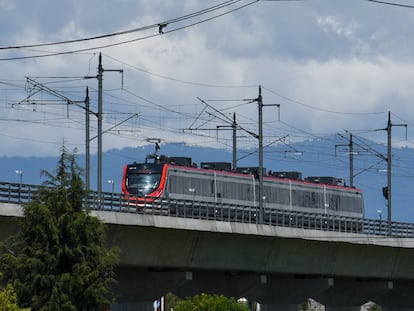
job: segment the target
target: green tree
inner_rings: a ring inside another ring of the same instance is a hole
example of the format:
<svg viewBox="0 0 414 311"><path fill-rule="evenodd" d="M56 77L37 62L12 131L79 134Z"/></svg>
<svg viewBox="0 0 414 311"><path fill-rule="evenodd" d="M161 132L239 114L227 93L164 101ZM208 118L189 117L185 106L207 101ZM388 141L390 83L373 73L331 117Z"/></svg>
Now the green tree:
<svg viewBox="0 0 414 311"><path fill-rule="evenodd" d="M181 300L180 298L172 293L167 293L165 297L165 310L174 310L175 305Z"/></svg>
<svg viewBox="0 0 414 311"><path fill-rule="evenodd" d="M249 310L247 306L239 303L233 298L229 298L222 295L209 295L202 293L201 295L197 295L191 298L189 298L177 302L174 307L174 311L229 311L247 311Z"/></svg>
<svg viewBox="0 0 414 311"><path fill-rule="evenodd" d="M15 292L11 284L8 284L7 286L0 291L0 311L28 311L31 309L20 309L17 303L17 297Z"/></svg>
<svg viewBox="0 0 414 311"><path fill-rule="evenodd" d="M304 311L308 309L308 301L305 301L303 302L298 305L299 310Z"/></svg>
<svg viewBox="0 0 414 311"><path fill-rule="evenodd" d="M16 292L20 306L29 307L33 310L96 310L112 303L114 298L111 288L115 281L115 277L113 269L118 259L118 248L107 249L106 245L104 224L95 217L90 216L87 211L82 209L82 203L86 195L81 177L81 171L76 162L75 154L67 152L63 147L55 175L45 171L46 181L38 197L24 206L24 217L20 220L20 231L9 240L3 253L1 263L6 281L12 284Z"/></svg>
<svg viewBox="0 0 414 311"><path fill-rule="evenodd" d="M368 311L381 311L382 309L380 306L374 303L374 304L371 305L368 309Z"/></svg>

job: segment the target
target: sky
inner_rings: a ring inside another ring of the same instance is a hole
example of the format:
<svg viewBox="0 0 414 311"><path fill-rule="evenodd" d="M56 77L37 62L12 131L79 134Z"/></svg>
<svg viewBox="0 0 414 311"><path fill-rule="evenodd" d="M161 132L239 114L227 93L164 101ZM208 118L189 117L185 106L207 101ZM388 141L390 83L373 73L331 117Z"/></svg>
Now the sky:
<svg viewBox="0 0 414 311"><path fill-rule="evenodd" d="M412 147L414 111L412 96L414 76L414 9L410 0L392 1L388 4L364 0L242 1L163 0L81 1L39 1L35 2L0 0L0 140L3 156L56 155L62 144L85 153L85 116L84 103L87 86L90 93L91 111L97 114L98 90L97 70L98 56L102 52L103 80L103 149L137 146L159 139L161 143L182 142L230 149L232 143L229 129L234 112L239 127L258 134L258 109L257 100L260 84L264 103L263 114L264 144L270 144L284 136L289 142L349 131L380 143L386 143L387 134L376 130L386 128L389 110L393 124L408 124L407 140L404 129L393 128L393 144ZM257 140L246 131L239 130L239 147L256 148ZM91 114L91 151L96 153L96 116ZM67 99L76 103L67 105Z"/></svg>
<svg viewBox="0 0 414 311"><path fill-rule="evenodd" d="M257 148L257 141L253 135L258 133L258 99L260 85L263 98L263 129L264 145L276 143L283 137L285 143L324 137L332 134L349 132L385 144L387 133L377 130L386 128L389 110L393 124L408 124L407 131L394 127L393 146L412 146L414 106L411 102L414 77L413 31L414 8L406 7L411 1L391 2L400 6L361 0L248 1L104 1L42 1L34 3L0 0L0 110L0 139L3 156L57 155L62 144L85 153L85 108L86 86L90 91L91 153L97 152L98 58L102 52L103 80L103 150L139 146L159 139L161 143L180 142L229 149L232 144L230 128L234 113L239 126L238 147Z"/></svg>
<svg viewBox="0 0 414 311"><path fill-rule="evenodd" d="M388 113L392 124L392 148L401 148L405 152L393 161L395 176L409 185L414 177L414 107L412 103L414 78L414 4L412 0L287 0L283 1L221 0L122 0L116 1L42 0L36 1L0 0L0 157L58 156L62 145L85 154L85 100L87 87L90 95L90 147L93 154L97 153L98 71L99 54L102 54L103 79L102 83L103 151L153 144L157 140L160 144L179 143L232 150L231 124L234 114L238 125L237 146L247 154L257 149L259 85L263 101L263 142L265 146L284 144L287 151L295 152L294 143L317 139L331 146L333 134L338 145L346 145L349 133L353 134L367 156L356 160L357 173L387 168L381 155L386 150ZM321 162L314 167L323 166L327 155L332 159L337 150L315 150L310 144L304 154L311 153ZM272 167L268 162L282 160L265 153L265 166ZM343 156L338 162L343 170L348 164Z"/></svg>

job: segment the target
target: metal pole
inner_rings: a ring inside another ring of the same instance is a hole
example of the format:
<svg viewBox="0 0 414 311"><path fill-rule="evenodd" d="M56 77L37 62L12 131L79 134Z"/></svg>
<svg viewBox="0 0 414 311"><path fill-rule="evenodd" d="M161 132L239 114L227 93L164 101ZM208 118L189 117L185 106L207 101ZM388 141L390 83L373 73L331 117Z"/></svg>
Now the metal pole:
<svg viewBox="0 0 414 311"><path fill-rule="evenodd" d="M22 185L23 177L23 170L20 169L15 171L19 176L19 189L18 202L21 202Z"/></svg>
<svg viewBox="0 0 414 311"><path fill-rule="evenodd" d="M234 112L233 117L232 129L233 133L233 161L232 166L233 164L233 170L235 170L237 166L237 147L236 145L237 141L236 137L237 127L236 118L236 114Z"/></svg>
<svg viewBox="0 0 414 311"><path fill-rule="evenodd" d="M391 175L392 177L391 170L392 167L391 162L392 155L391 152L391 133L392 127L390 111L389 110L388 115L387 131L388 137L388 142L387 163L387 182L388 198L387 202L388 222L388 235L391 236L392 232L392 227L391 225L392 217L391 213L392 209L392 180Z"/></svg>
<svg viewBox="0 0 414 311"><path fill-rule="evenodd" d="M258 101L259 117L259 173L258 171L259 179L259 192L258 190L259 196L259 224L263 224L264 219L263 200L263 114L263 104L261 92L261 87L259 84L259 95L257 101Z"/></svg>
<svg viewBox="0 0 414 311"><path fill-rule="evenodd" d="M98 203L98 207L102 206L101 205L102 185L102 104L103 106L102 99L102 94L103 92L102 87L103 77L102 56L100 52L99 57L98 74L97 79L98 77L98 137L98 158L97 181L97 187Z"/></svg>
<svg viewBox="0 0 414 311"><path fill-rule="evenodd" d="M387 156L386 160L387 162L387 184L386 191L387 207L387 211L388 235L391 236L392 234L392 126L404 126L406 129L406 137L407 135L407 124L391 124L391 113L389 110L388 115L387 129L386 127L388 141Z"/></svg>
<svg viewBox="0 0 414 311"><path fill-rule="evenodd" d="M111 208L113 207L114 195L114 180L110 179L112 180L108 180L108 183L111 184L112 189L111 196Z"/></svg>
<svg viewBox="0 0 414 311"><path fill-rule="evenodd" d="M85 158L86 164L85 162L86 169L85 176L86 190L89 194L90 188L90 104L89 91L87 86L86 91L85 105L86 111L85 109L86 121L86 125L85 144L86 142Z"/></svg>
<svg viewBox="0 0 414 311"><path fill-rule="evenodd" d="M350 173L350 187L353 187L354 185L353 166L354 168L353 161L353 155L354 157L353 148L353 136L351 132L350 134L349 151L349 156L350 170L349 175Z"/></svg>
<svg viewBox="0 0 414 311"><path fill-rule="evenodd" d="M377 212L379 216L379 234L382 234L382 210L377 210Z"/></svg>

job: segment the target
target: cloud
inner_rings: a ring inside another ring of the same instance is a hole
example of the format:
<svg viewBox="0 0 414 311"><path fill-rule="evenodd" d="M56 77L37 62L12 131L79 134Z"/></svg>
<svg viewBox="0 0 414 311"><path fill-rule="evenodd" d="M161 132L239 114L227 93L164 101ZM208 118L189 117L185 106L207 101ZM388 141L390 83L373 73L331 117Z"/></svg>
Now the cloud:
<svg viewBox="0 0 414 311"><path fill-rule="evenodd" d="M161 36L104 49L96 49L82 53L2 63L0 81L17 83L19 88L8 86L0 89L0 108L3 116L15 121L1 122L0 130L7 135L0 138L11 154L58 153L56 145L65 140L84 149L84 111L76 107L39 105L36 111L11 109L10 102L16 103L31 94L23 77L30 76L73 99L80 101L84 99L86 85L90 88L92 110L96 112L98 84L96 78L84 80L79 77L97 75L97 53L103 52L104 80L104 129L109 129L137 112L140 116L118 126L104 136L104 148L109 149L146 143L146 138L156 136L168 141L181 141L228 146L231 138L224 132L202 131L206 136L189 135L185 130L197 120L206 124L205 128L224 124L216 117L201 112L205 107L197 98L219 100L208 103L230 116L235 112L240 123L251 131L257 131L257 107L255 103L248 104L242 99L257 98L259 84L263 85L263 95L266 103L281 105L280 110L265 107L266 134L270 140L287 134L300 136L333 133L347 129L376 128L385 125L387 110L412 120L414 110L411 106L413 61L412 30L414 20L410 11L385 8L351 0L345 3L320 1L287 3L261 2L217 19ZM2 45L46 42L91 36L149 25L193 12L213 4L197 1L133 1L123 0L116 3L65 1L58 6L51 1L46 1L41 5L0 2L0 6L6 6L9 11L1 11L0 17L5 25L2 29ZM158 28L122 36L61 46L35 48L39 53L87 48L135 39L151 34L157 34ZM32 50L0 52L0 57L34 54ZM51 100L51 95L38 92L36 100ZM40 77L78 77L72 81L40 78ZM96 133L96 118L91 115L92 131ZM166 26L167 31L186 24L182 23ZM123 83L119 72L110 72L116 69L124 69ZM245 147L256 143L245 137ZM52 144L44 144L38 140L49 140ZM51 121L56 115L63 120ZM39 120L36 124L26 120ZM15 20L25 20L24 25Z"/></svg>

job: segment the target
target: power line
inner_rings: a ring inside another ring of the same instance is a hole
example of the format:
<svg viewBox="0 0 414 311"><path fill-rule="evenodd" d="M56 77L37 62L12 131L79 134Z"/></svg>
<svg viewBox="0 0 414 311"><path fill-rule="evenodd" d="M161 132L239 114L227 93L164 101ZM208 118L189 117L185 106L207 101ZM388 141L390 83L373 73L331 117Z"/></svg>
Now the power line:
<svg viewBox="0 0 414 311"><path fill-rule="evenodd" d="M186 84L204 87L213 88L257 88L257 85L224 85L212 84L190 81L176 78L156 73L147 70L127 63L118 59L115 58L105 53L103 53L106 57L138 71L157 77L168 80L184 84Z"/></svg>
<svg viewBox="0 0 414 311"><path fill-rule="evenodd" d="M344 115L374 115L383 114L386 112L350 112L338 111L321 108L307 104L304 103L294 99L288 97L270 89L265 87L263 87L263 89L273 94L274 95L293 103L312 109L328 113Z"/></svg>
<svg viewBox="0 0 414 311"><path fill-rule="evenodd" d="M259 1L260 0L253 0L245 4L230 10L202 20L198 21L166 31L160 29L158 33L119 42L111 43L103 45L92 47L72 50L57 52L46 52L45 54L24 56L20 56L4 58L0 58L0 61L21 60L25 59L42 58L54 56L72 54L94 50L107 48L126 44L130 43L144 40L152 38L169 33L175 32L181 30L195 26L229 14L242 9L251 5ZM170 23L175 23L179 21L189 19L199 15L206 14L205 11L204 13L192 16L192 14L188 14L192 17L179 18L169 21L157 24L157 27L164 26L164 27ZM229 2L228 0L229 4L223 5L219 7L221 9L234 4L243 0L234 0ZM218 8L214 8L216 9L206 12L209 13L218 9ZM53 43L47 43L46 45L53 45Z"/></svg>
<svg viewBox="0 0 414 311"><path fill-rule="evenodd" d="M174 23L191 18L217 10L233 4L242 0L229 0L217 5L189 14L173 19L141 27L106 34L77 39L69 40L58 41L46 43L24 45L6 46L0 46L0 50L17 49L22 49L58 45L88 41L106 38L147 30L154 28L158 28L162 25L166 25Z"/></svg>
<svg viewBox="0 0 414 311"><path fill-rule="evenodd" d="M371 0L367 0L365 1L381 4L395 6L409 8L414 8L414 5L409 5L397 3L385 1Z"/></svg>

